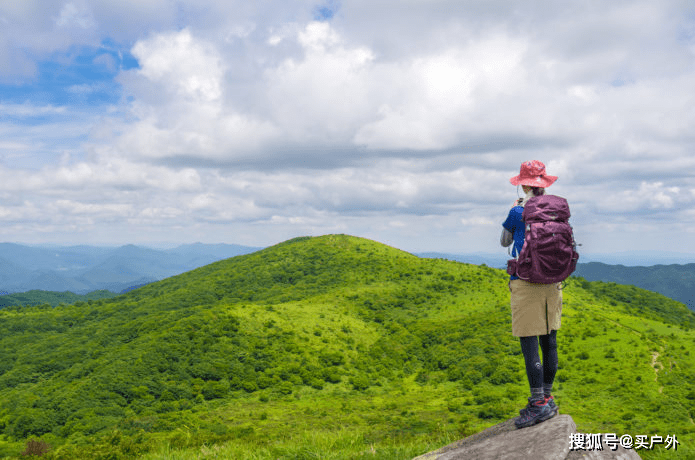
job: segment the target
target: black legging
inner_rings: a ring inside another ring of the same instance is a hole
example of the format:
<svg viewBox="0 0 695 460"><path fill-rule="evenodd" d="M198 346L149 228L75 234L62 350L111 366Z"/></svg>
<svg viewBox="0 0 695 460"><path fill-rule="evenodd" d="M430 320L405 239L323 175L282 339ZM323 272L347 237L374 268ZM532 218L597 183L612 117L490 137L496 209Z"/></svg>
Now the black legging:
<svg viewBox="0 0 695 460"><path fill-rule="evenodd" d="M520 337L521 346L525 361L527 375L529 382L531 388L542 388L543 384L552 385L557 371L558 361L556 334L557 331L553 330L549 335ZM542 365L539 356L539 338L543 357Z"/></svg>

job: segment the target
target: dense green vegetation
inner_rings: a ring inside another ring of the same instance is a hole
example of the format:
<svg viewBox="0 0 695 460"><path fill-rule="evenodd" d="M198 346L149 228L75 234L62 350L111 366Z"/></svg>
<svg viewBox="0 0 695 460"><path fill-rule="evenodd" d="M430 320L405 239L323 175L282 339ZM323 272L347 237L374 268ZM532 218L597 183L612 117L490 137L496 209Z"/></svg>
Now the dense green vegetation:
<svg viewBox="0 0 695 460"><path fill-rule="evenodd" d="M578 264L576 274L588 280L601 280L619 284L632 285L662 294L685 304L692 310L695 310L695 264L679 264L644 266L637 266L609 265L597 262Z"/></svg>
<svg viewBox="0 0 695 460"><path fill-rule="evenodd" d="M101 290L95 291L82 295L75 294L68 291L64 292L60 292L37 290L32 290L25 292L0 296L0 308L11 306L33 306L44 305L57 306L61 304L73 304L77 302L85 302L114 297L118 294L106 290Z"/></svg>
<svg viewBox="0 0 695 460"><path fill-rule="evenodd" d="M221 261L113 298L58 306L10 307L0 311L0 345L4 355L0 365L0 456L17 458L30 441L51 445L44 458L247 459L350 459L354 458L409 459L516 415L526 401L528 388L518 341L511 334L507 275L501 270L442 260L423 259L371 241L348 236L332 235L316 238L299 238L255 253ZM582 432L657 435L677 434L680 454L693 455L695 397L694 360L689 351L695 341L695 316L683 304L636 288L572 278L564 289L563 326L559 334L560 362L555 394L562 413L571 414ZM672 454L662 449L638 453L646 459Z"/></svg>

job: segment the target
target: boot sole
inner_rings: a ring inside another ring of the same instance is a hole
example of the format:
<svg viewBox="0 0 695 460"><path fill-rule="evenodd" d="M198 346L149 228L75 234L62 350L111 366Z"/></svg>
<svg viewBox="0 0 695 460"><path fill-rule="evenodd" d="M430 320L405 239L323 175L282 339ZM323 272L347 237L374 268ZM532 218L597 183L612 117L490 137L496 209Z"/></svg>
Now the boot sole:
<svg viewBox="0 0 695 460"><path fill-rule="evenodd" d="M538 419L529 420L529 421L522 424L516 424L516 422L515 421L515 426L519 429L532 426L547 420L557 415L557 411L552 411L542 417L536 418Z"/></svg>

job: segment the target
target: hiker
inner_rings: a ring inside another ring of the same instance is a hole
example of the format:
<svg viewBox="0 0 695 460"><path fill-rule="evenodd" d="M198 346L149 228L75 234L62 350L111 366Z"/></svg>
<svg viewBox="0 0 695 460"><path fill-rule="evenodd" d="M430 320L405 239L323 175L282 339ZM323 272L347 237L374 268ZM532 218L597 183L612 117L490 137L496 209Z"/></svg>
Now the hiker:
<svg viewBox="0 0 695 460"><path fill-rule="evenodd" d="M529 282L511 274L509 284L511 294L512 332L514 336L519 337L531 393L526 407L520 411L520 416L515 419L515 425L519 428L530 426L548 419L556 415L558 410L551 392L558 365L556 334L560 326L562 302L562 293L560 283L541 284ZM520 170L520 174L510 179L511 185L521 186L525 195L514 203L504 223L501 238L501 246L508 247L513 244L511 256L519 257L525 240L525 222L521 219L525 205L531 197L545 195L545 189L556 181L558 177L546 175L544 163L535 160L522 163ZM542 363L539 355L539 341L542 352Z"/></svg>

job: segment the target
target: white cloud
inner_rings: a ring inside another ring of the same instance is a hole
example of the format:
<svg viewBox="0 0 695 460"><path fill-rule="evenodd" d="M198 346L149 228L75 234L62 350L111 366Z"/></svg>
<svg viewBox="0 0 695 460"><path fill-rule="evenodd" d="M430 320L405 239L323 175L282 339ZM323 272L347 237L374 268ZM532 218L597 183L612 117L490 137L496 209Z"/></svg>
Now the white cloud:
<svg viewBox="0 0 695 460"><path fill-rule="evenodd" d="M302 56L288 58L266 68L259 79L244 82L250 93L259 95L255 107L244 107L224 95L235 76L236 67L246 64L232 60L222 66L223 58L216 46L193 35L189 30L154 36L135 45L132 52L140 60L141 68L123 77L122 81L139 99L133 110L141 121L130 126L122 138L126 143L122 149L154 157L185 156L221 160L240 157L249 159L251 151L262 149L271 155L284 148L337 145L355 152L360 145L372 149L444 149L458 146L470 137L488 133L491 129L485 126L493 115L478 115L492 110L522 85L524 72L520 65L526 44L498 34L464 48L451 48L434 55L416 56L400 61L379 61L374 51L364 46L348 44L329 23L312 22L296 32L296 41L303 51ZM494 118L502 122L494 131L519 130L517 118L495 114ZM264 153L260 152L256 162L264 162Z"/></svg>
<svg viewBox="0 0 695 460"><path fill-rule="evenodd" d="M256 24L250 21L242 24L237 24L230 27L226 36L227 43L236 39L244 39L250 36L254 32L256 28Z"/></svg>
<svg viewBox="0 0 695 460"><path fill-rule="evenodd" d="M266 43L274 47L287 40L296 37L299 32L302 28L296 23L288 23L282 25L278 27L271 27L268 31L268 37Z"/></svg>
<svg viewBox="0 0 695 460"><path fill-rule="evenodd" d="M221 80L224 70L221 59L215 50L213 45L199 39L194 40L189 30L184 30L177 33L160 34L148 40L140 41L133 47L132 53L140 61L140 68L136 72L142 75L152 82L171 91L175 97L190 98L199 102L208 102L218 100L221 96Z"/></svg>
<svg viewBox="0 0 695 460"><path fill-rule="evenodd" d="M59 17L55 20L57 27L72 27L76 26L83 29L93 28L97 25L90 11L88 11L85 5L78 6L72 2L67 3L61 8Z"/></svg>
<svg viewBox="0 0 695 460"><path fill-rule="evenodd" d="M138 216L142 218L145 221L160 221L162 220L179 218L185 212L180 209L171 207L156 208L154 207L149 207L140 211Z"/></svg>
<svg viewBox="0 0 695 460"><path fill-rule="evenodd" d="M118 127L125 131L116 141L123 154L151 158L185 157L190 158L206 158L221 161L233 160L238 155L247 155L274 137L274 127L270 123L236 111L234 107L224 104L224 78L228 69L216 48L213 44L192 36L190 31L184 30L177 33L161 34L139 42L133 47L133 53L140 61L140 69L129 71L123 78L123 82L136 95L137 101L131 108L133 115L138 118L136 122Z"/></svg>
<svg viewBox="0 0 695 460"><path fill-rule="evenodd" d="M132 204L104 204L86 203L69 200L57 200L54 204L60 212L72 214L84 214L92 216L99 216L103 217L106 215L121 217L125 216L132 211Z"/></svg>
<svg viewBox="0 0 695 460"><path fill-rule="evenodd" d="M22 104L0 104L0 113L6 116L17 117L22 117L41 116L55 114L61 114L66 112L66 108L64 107L50 105L36 106L26 102Z"/></svg>
<svg viewBox="0 0 695 460"><path fill-rule="evenodd" d="M660 211L673 209L678 201L686 200L692 203L692 199L685 194L682 194L680 188L676 186L667 187L661 182L644 182L643 180L637 190L629 190L621 191L612 196L606 197L597 203L599 209L612 212L620 213L637 211L642 214L644 209L650 209Z"/></svg>
<svg viewBox="0 0 695 460"><path fill-rule="evenodd" d="M317 142L321 144L339 144L350 146L350 139L354 131L369 113L371 104L369 94L370 65L375 57L369 49L362 47L346 47L337 33L326 23L312 22L298 33L297 41L303 47L304 55L300 60L292 58L284 60L279 66L266 70L267 92L269 103L269 116L282 132L284 139L290 142L302 144Z"/></svg>
<svg viewBox="0 0 695 460"><path fill-rule="evenodd" d="M69 67L75 49L104 46L110 49L92 60L96 70L112 72L122 64L113 58L121 47L128 47L140 65L116 77L124 92L123 101L110 107L88 107L89 98L104 89L90 81L78 81L66 90L74 99L62 105L31 99L0 103L0 187L2 231L66 232L66 228L96 237L130 234L127 225L153 238L174 227L183 238L211 234L261 239L337 230L394 242L422 243L424 234L441 250L463 241L479 250L497 250L497 234L489 239L490 227L502 221L516 190L507 182L525 159L541 159L559 180L551 190L569 198L578 232L600 224L602 232L619 232L636 219L646 221L643 231L688 228L695 189L692 127L695 123L693 52L693 5L678 1L589 3L566 6L505 1L471 3L446 0L400 3L383 0L346 2L330 21L312 21L317 3L301 0L268 5L262 2L131 0L122 2L45 1L0 3L0 81L22 85L57 50Z"/></svg>
<svg viewBox="0 0 695 460"><path fill-rule="evenodd" d="M299 42L307 51L315 53L324 53L326 49L337 45L342 41L340 37L332 28L329 23L323 22L313 22L308 24L305 29L299 32L298 37Z"/></svg>
<svg viewBox="0 0 695 460"><path fill-rule="evenodd" d="M484 217L473 216L468 218L462 218L461 223L465 226L499 226L500 224L499 222L495 222L488 218Z"/></svg>

